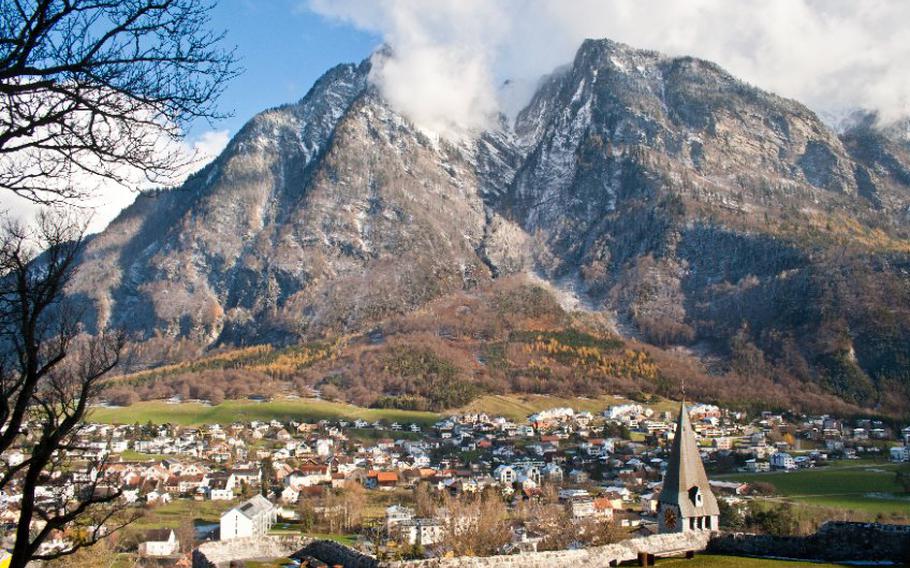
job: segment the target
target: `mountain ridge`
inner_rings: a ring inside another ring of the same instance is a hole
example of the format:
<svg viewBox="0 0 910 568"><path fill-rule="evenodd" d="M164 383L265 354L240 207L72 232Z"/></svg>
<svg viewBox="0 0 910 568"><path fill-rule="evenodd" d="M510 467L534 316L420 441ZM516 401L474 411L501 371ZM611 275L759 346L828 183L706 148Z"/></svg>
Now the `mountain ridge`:
<svg viewBox="0 0 910 568"><path fill-rule="evenodd" d="M908 218L910 214L910 152L897 133L878 130L867 121L838 137L807 107L742 83L713 63L687 57L669 57L606 40L586 40L572 63L548 76L513 125L452 142L432 138L389 106L369 80L371 61L334 67L299 102L262 112L239 131L222 154L177 190L139 200L86 245L79 273L69 292L93 308L87 327L122 326L140 338L185 338L204 345L267 343L283 344L336 334L357 333L419 309L432 301L512 275L537 274L558 288L569 285L618 328L661 346L695 346L738 372L787 374L855 403L887 404L910 399L910 358L901 345L910 340Z"/></svg>

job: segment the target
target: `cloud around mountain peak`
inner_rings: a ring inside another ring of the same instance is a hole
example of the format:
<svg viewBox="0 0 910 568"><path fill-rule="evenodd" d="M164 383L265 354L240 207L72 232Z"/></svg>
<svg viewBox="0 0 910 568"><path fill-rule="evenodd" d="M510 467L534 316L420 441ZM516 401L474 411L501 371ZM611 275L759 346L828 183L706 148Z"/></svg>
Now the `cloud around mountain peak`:
<svg viewBox="0 0 910 568"><path fill-rule="evenodd" d="M910 40L901 28L910 20L910 4L901 0L880 0L860 3L847 0L746 0L734 3L723 0L641 0L637 2L578 0L569 3L546 0L439 0L429 3L416 0L308 0L307 6L318 13L376 33L390 46L392 55L375 67L372 79L387 99L421 126L443 133L454 128L473 130L488 126L500 110L512 115L531 97L538 78L571 59L583 39L606 37L638 47L656 49L671 55L692 55L715 61L746 81L803 102L826 116L854 109L875 110L882 121L891 122L910 115Z"/></svg>

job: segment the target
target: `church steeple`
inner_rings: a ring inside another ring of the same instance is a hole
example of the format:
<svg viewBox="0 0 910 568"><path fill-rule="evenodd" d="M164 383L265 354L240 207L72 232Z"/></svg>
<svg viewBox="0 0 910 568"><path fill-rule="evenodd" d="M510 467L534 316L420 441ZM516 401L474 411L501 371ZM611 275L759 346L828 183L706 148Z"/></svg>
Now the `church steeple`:
<svg viewBox="0 0 910 568"><path fill-rule="evenodd" d="M683 532L691 530L717 530L719 511L717 501L711 490L685 404L684 400L680 407L676 432L673 442L670 459L659 498L659 524L660 532Z"/></svg>

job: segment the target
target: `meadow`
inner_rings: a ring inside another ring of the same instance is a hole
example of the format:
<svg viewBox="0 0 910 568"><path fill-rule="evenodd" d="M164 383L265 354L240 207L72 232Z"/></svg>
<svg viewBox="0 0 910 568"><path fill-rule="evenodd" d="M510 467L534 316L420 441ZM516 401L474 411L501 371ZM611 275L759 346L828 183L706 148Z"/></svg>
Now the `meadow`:
<svg viewBox="0 0 910 568"><path fill-rule="evenodd" d="M173 404L158 400L138 402L126 407L96 407L90 410L89 420L102 423L128 424L137 423L169 423L188 426L216 423L227 424L238 421L265 420L294 420L310 422L339 419L396 422L403 424L415 423L424 426L434 423L447 414L482 413L522 421L535 412L560 407L571 407L578 411L589 411L596 414L610 406L630 401L621 398L606 396L591 398L542 395L486 395L465 406L445 413L391 409L372 409L312 398L281 398L266 402L257 402L246 400L229 400L214 406L192 402ZM662 400L650 405L655 411L675 410L674 403Z"/></svg>
<svg viewBox="0 0 910 568"><path fill-rule="evenodd" d="M89 412L88 420L103 423L125 424L140 423L168 423L189 426L206 424L278 420L294 420L308 422L316 422L320 420L363 419L372 422L379 420L387 422L431 424L441 418L437 413L388 409L367 409L345 404L316 399L281 399L265 402L257 402L245 400L232 400L213 406L193 402L172 404L162 401L150 401L138 402L127 407L95 407Z"/></svg>
<svg viewBox="0 0 910 568"><path fill-rule="evenodd" d="M717 476L716 478L746 482L764 482L772 484L780 495L786 500L816 506L840 509L875 515L880 514L910 517L910 495L900 493L901 489L895 481L896 464L859 460L839 462L835 465L789 472L754 473L740 473Z"/></svg>

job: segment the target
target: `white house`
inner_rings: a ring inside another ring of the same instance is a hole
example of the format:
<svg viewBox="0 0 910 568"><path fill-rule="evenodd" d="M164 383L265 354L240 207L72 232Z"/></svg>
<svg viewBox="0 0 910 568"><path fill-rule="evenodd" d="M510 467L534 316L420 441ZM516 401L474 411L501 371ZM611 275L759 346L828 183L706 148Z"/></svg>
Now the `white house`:
<svg viewBox="0 0 910 568"><path fill-rule="evenodd" d="M146 541L139 544L139 554L142 556L151 557L170 556L179 553L179 542L173 529L157 529L146 532Z"/></svg>
<svg viewBox="0 0 910 568"><path fill-rule="evenodd" d="M790 470L797 468L796 462L791 455L785 452L777 452L771 456L770 461L771 468L778 469Z"/></svg>
<svg viewBox="0 0 910 568"><path fill-rule="evenodd" d="M415 513L413 509L399 505L392 505L386 508L386 530L391 533L397 526L403 523L412 521L415 517Z"/></svg>
<svg viewBox="0 0 910 568"><path fill-rule="evenodd" d="M514 468L509 465L500 465L494 470L493 475L501 484L511 486L516 479L517 475Z"/></svg>
<svg viewBox="0 0 910 568"><path fill-rule="evenodd" d="M891 461L897 462L901 462L910 461L910 446L895 446L890 449L890 457Z"/></svg>
<svg viewBox="0 0 910 568"><path fill-rule="evenodd" d="M444 532L444 526L442 522L432 519L412 519L399 523L395 529L400 536L401 540L412 546L429 546L437 543L442 539Z"/></svg>
<svg viewBox="0 0 910 568"><path fill-rule="evenodd" d="M259 494L233 508L222 515L220 521L220 539L222 540L265 535L277 520L277 510L272 503Z"/></svg>

